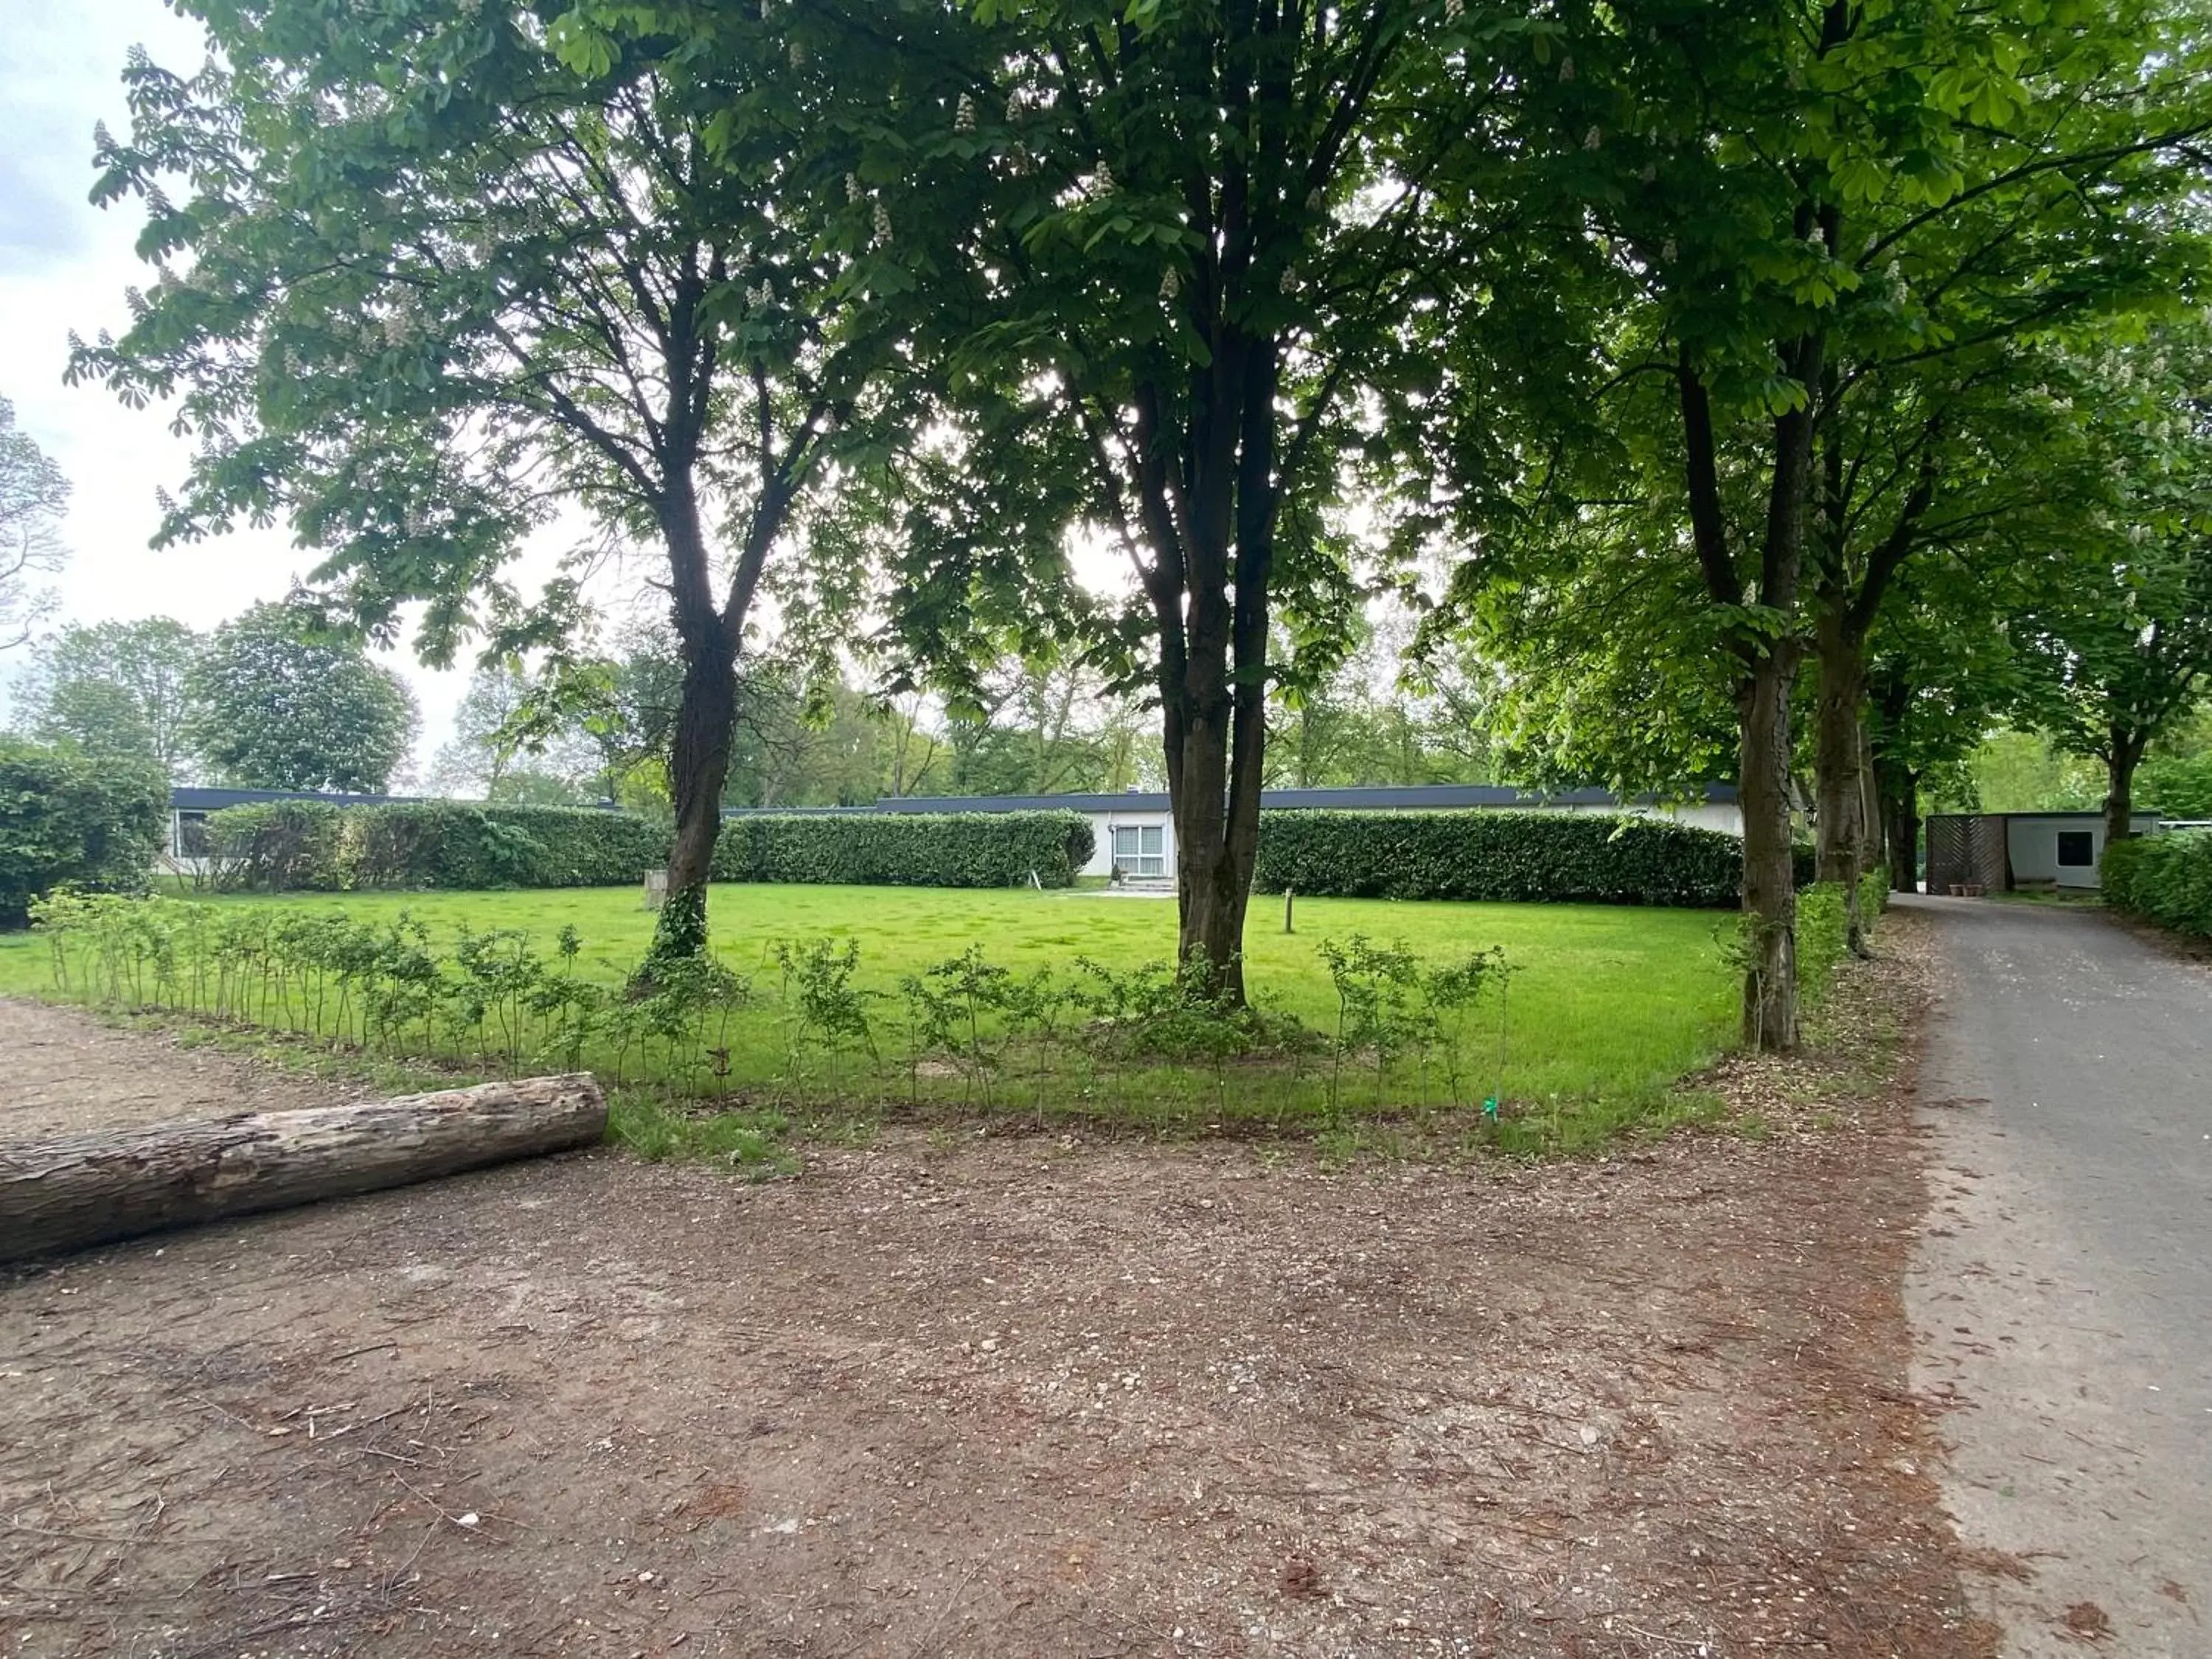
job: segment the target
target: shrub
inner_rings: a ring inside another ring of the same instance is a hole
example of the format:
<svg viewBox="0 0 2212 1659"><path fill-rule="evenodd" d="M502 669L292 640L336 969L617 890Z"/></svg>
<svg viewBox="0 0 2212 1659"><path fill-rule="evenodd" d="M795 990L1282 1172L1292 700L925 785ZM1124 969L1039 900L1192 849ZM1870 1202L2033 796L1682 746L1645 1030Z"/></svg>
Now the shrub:
<svg viewBox="0 0 2212 1659"><path fill-rule="evenodd" d="M167 795L165 780L153 767L93 760L75 750L0 738L0 928L23 926L32 900L64 884L109 891L142 887L165 840Z"/></svg>
<svg viewBox="0 0 2212 1659"><path fill-rule="evenodd" d="M205 825L207 856L215 867L218 885L259 890L337 890L346 885L341 853L341 816L347 810L320 801L279 801L234 806L209 814Z"/></svg>
<svg viewBox="0 0 2212 1659"><path fill-rule="evenodd" d="M1089 819L1071 811L1042 811L1001 813L751 815L729 819L723 827L711 867L714 880L756 883L813 883L951 887L1003 887L1027 883L1033 874L1046 887L1066 887L1092 854L1093 836Z"/></svg>
<svg viewBox="0 0 2212 1659"><path fill-rule="evenodd" d="M1729 834L1650 818L1543 811L1395 813L1294 811L1263 813L1255 888L1316 895L1490 902L1563 902L1721 907L1739 902L1743 844Z"/></svg>
<svg viewBox="0 0 2212 1659"><path fill-rule="evenodd" d="M2134 836L2107 843L2102 860L2102 889L2107 904L2180 932L2212 938L2212 830L2193 830Z"/></svg>

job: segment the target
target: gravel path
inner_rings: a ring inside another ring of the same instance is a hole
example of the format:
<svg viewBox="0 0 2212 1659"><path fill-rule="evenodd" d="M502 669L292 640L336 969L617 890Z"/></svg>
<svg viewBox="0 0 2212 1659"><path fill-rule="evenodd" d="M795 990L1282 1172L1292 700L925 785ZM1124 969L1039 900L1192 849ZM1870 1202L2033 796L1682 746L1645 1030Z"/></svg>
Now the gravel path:
<svg viewBox="0 0 2212 1659"><path fill-rule="evenodd" d="M1908 1306L1922 1342L1915 1387L1957 1401L1945 1431L1955 1442L1945 1491L1966 1544L1987 1551L1989 1611L2006 1626L2008 1655L2080 1655L2085 1638L2140 1659L2212 1653L2212 971L2130 933L2098 910L1923 897L1903 902L1937 920L1951 969L1948 1011L1933 1023L1923 1077L1923 1118L1936 1138L1929 1169L1936 1206L1908 1287Z"/></svg>

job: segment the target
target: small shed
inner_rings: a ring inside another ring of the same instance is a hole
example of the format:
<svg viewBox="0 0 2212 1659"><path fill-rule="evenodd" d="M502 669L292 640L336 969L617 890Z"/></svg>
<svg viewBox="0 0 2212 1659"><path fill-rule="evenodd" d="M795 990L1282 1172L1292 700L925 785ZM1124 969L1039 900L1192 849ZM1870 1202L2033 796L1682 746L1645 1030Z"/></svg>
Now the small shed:
<svg viewBox="0 0 2212 1659"><path fill-rule="evenodd" d="M2092 811L2026 813L1936 814L1927 819L1927 890L1938 895L1968 887L1992 892L2042 889L2096 890L2100 884L2100 865L2106 838L2104 814ZM2159 823L2155 813L2135 813L2131 823L2137 834L2153 832Z"/></svg>

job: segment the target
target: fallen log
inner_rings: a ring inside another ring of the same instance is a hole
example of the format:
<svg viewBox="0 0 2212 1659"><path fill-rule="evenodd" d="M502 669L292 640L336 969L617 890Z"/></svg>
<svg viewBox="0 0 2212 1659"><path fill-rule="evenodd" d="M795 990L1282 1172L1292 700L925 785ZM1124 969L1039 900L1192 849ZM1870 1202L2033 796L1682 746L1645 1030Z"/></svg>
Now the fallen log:
<svg viewBox="0 0 2212 1659"><path fill-rule="evenodd" d="M350 1105L173 1121L0 1149L0 1262L72 1249L176 1227L377 1190L594 1143L604 1135L608 1109L595 1079L580 1074L536 1078Z"/></svg>

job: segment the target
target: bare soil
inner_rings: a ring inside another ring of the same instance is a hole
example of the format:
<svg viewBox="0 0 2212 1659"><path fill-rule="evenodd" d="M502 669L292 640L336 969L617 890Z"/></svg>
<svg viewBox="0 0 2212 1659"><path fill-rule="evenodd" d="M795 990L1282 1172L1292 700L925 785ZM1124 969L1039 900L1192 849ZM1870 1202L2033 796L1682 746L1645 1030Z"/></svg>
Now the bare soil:
<svg viewBox="0 0 2212 1659"><path fill-rule="evenodd" d="M1372 1165L1331 1174L1300 1149L889 1136L872 1150L815 1152L800 1178L750 1186L713 1167L648 1166L604 1151L202 1231L0 1275L0 1654L75 1655L1987 1655L1990 1632L1965 1617L1949 1534L1935 1508L1927 1414L1904 1390L1908 1346L1898 1285L1923 1188L1900 1100L1813 1070L1718 1080L1773 1097L1772 1139L1700 1135L1578 1166ZM174 1048L46 1012L0 1004L0 1092L69 1046L87 1102L173 1091ZM1853 972L1845 1003L1910 1012L1911 975Z"/></svg>
<svg viewBox="0 0 2212 1659"><path fill-rule="evenodd" d="M21 1142L158 1121L325 1104L365 1097L361 1085L299 1077L210 1047L185 1047L161 1034L117 1029L88 1018L74 1010L21 1000L0 1000L0 1143Z"/></svg>

